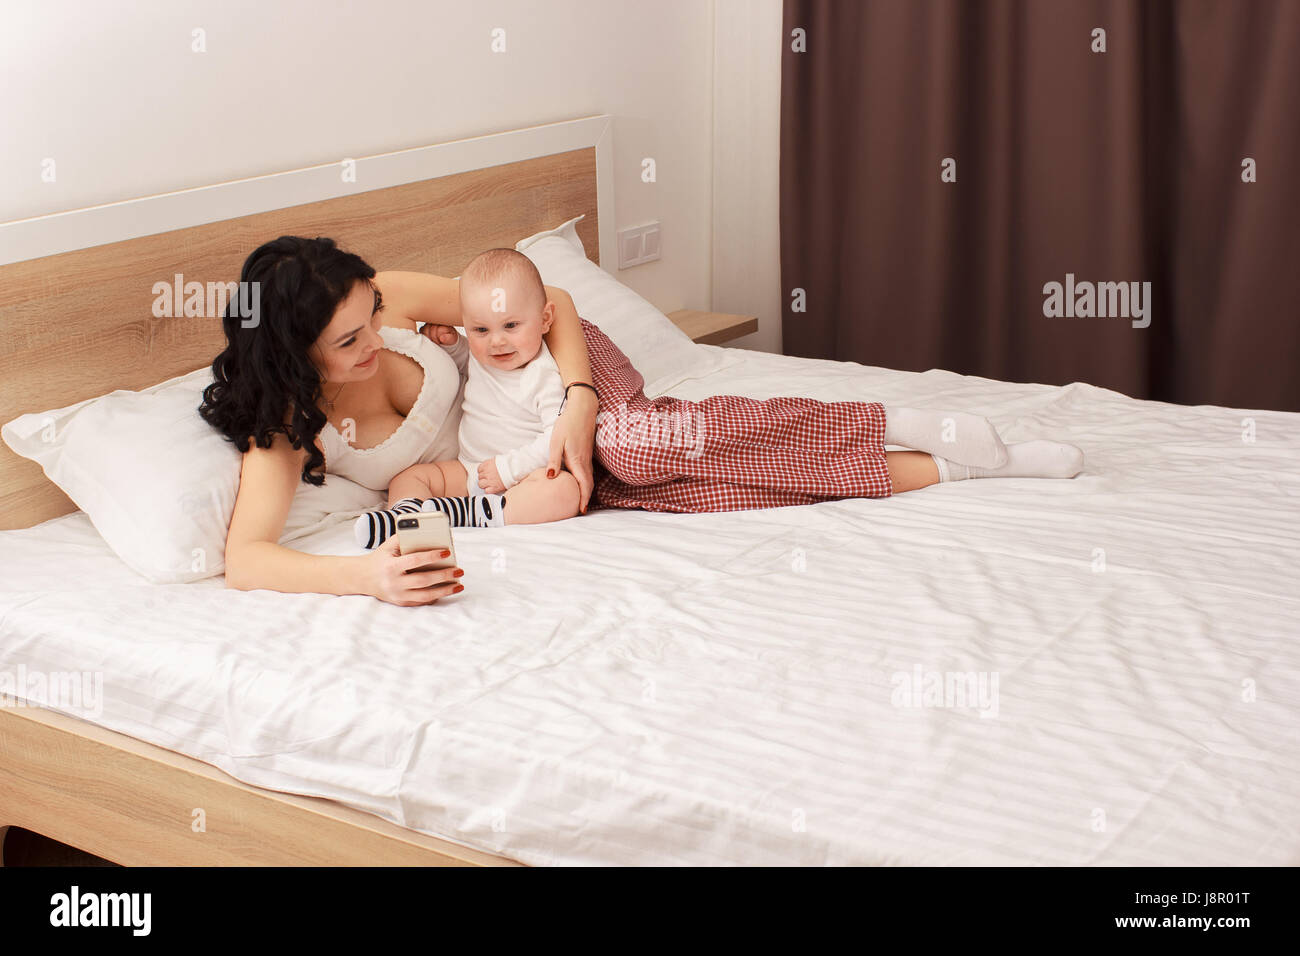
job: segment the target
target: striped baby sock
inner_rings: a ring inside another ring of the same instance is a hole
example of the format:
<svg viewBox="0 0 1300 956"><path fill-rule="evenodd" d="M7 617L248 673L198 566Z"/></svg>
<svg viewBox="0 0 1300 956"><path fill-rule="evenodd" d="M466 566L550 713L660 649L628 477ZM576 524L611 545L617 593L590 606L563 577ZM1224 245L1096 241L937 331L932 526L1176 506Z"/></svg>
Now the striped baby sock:
<svg viewBox="0 0 1300 956"><path fill-rule="evenodd" d="M420 499L412 497L400 500L390 509L377 510L364 513L357 518L354 524L354 537L359 546L369 549L375 548L389 537L396 533L396 522L399 515L421 512Z"/></svg>
<svg viewBox="0 0 1300 956"><path fill-rule="evenodd" d="M499 494L471 494L457 497L442 497L425 499L422 503L422 510L426 512L441 511L449 515L451 527L504 527L504 517L505 497Z"/></svg>
<svg viewBox="0 0 1300 956"><path fill-rule="evenodd" d="M354 537L359 546L369 549L376 548L396 532L398 516L426 511L442 511L447 514L451 527L498 527L504 525L504 495L468 495L459 497L420 499L411 497L400 500L391 508L367 512L359 516L354 524Z"/></svg>

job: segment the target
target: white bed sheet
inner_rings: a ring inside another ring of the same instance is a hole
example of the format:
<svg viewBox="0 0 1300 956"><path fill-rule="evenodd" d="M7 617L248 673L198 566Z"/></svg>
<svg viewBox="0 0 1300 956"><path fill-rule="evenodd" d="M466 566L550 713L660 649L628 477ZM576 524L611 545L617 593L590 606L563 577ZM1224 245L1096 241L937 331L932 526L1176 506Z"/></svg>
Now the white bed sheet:
<svg viewBox="0 0 1300 956"><path fill-rule="evenodd" d="M1094 387L1011 384L935 371L921 374L747 352L736 366L672 389L679 396L793 394L972 410L991 416L1008 441L1047 436L1076 442L1088 453L1087 473L1072 481L965 481L889 498L707 516L602 511L558 525L457 532L467 591L432 608L399 609L368 598L226 591L222 579L170 586L149 585L116 559L80 512L0 537L0 670L103 672L101 725L201 759L253 785L334 799L417 829L533 864L1300 864L1300 598L1300 414L1147 403ZM969 706L896 707L897 674L974 672L997 678L996 716ZM356 554L348 521L298 542L303 551ZM1242 441L1245 418L1254 419L1255 442Z"/></svg>

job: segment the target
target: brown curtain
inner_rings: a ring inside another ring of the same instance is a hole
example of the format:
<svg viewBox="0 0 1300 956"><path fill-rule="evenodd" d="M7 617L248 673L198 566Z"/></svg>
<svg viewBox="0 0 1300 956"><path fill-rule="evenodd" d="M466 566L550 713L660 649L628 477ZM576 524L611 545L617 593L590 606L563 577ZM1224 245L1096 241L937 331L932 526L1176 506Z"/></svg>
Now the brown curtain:
<svg viewBox="0 0 1300 956"><path fill-rule="evenodd" d="M781 220L784 350L788 353L909 370L939 368L1004 380L1062 384L1080 380L1140 397L1181 403L1300 410L1300 4L1297 0L1032 0L785 0L781 138ZM1045 284L1067 282L1067 272L1077 283L1150 282L1149 327L1136 329L1126 317L1045 317ZM956 182L942 182L943 162L954 159ZM1254 160L1256 182L1243 182L1243 160ZM1104 29L1105 52L1093 52L1096 28Z"/></svg>

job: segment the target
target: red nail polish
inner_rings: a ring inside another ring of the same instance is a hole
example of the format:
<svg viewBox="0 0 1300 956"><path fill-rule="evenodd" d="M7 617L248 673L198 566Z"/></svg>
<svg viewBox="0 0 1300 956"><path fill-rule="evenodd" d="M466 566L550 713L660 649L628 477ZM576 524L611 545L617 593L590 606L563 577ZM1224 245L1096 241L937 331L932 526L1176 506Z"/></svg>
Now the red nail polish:
<svg viewBox="0 0 1300 956"><path fill-rule="evenodd" d="M548 468L547 473L547 478L554 478L555 474L554 470Z"/></svg>
<svg viewBox="0 0 1300 956"><path fill-rule="evenodd" d="M453 577L458 577L463 576L464 573L463 570L458 568L453 572Z"/></svg>
<svg viewBox="0 0 1300 956"><path fill-rule="evenodd" d="M450 557L450 550L444 550L440 552L440 557L447 558L445 557Z"/></svg>
<svg viewBox="0 0 1300 956"><path fill-rule="evenodd" d="M452 593L457 593L464 590L464 585L458 585L454 588Z"/></svg>

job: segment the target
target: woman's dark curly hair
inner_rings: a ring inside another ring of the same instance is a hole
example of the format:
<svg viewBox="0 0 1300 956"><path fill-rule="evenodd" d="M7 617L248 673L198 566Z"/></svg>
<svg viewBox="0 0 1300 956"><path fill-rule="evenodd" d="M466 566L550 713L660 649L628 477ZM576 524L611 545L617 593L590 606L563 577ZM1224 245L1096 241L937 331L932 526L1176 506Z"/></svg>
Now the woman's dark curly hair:
<svg viewBox="0 0 1300 956"><path fill-rule="evenodd" d="M249 323L240 315L239 296L232 296L222 321L228 344L212 363L213 383L206 388L198 412L207 423L220 432L242 452L248 452L250 435L260 448L270 448L274 434L283 432L296 450L305 446L310 450L302 469L302 481L318 486L323 484L324 456L316 440L327 419L317 406L322 394L322 378L308 352L357 281L373 280L376 271L358 256L337 248L333 239L282 236L259 247L248 256L241 270L240 283L259 283L248 287L257 298L257 323Z"/></svg>

